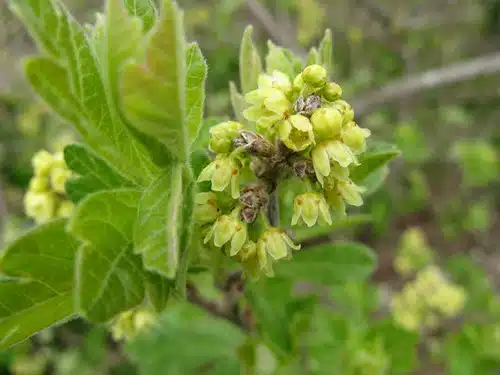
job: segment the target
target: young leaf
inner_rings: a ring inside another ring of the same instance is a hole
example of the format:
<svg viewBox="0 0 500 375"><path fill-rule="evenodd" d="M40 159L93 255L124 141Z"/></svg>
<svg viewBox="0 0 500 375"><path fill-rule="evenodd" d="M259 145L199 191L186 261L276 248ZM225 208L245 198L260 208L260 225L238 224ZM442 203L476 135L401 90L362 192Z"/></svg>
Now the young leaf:
<svg viewBox="0 0 500 375"><path fill-rule="evenodd" d="M186 108L187 112L186 117L186 122L189 134L190 144L191 146L197 138L202 124L205 94L205 83L207 75L207 65L199 47L196 43L190 43L186 52L187 71L186 82Z"/></svg>
<svg viewBox="0 0 500 375"><path fill-rule="evenodd" d="M99 192L91 195L81 202L70 221L69 227L70 231L84 242L79 251L77 266L77 306L80 314L92 322L105 322L112 318L118 313L134 307L142 302L145 296L144 283L144 273L141 266L140 258L133 254L132 245L132 236L137 214L140 192L133 189L122 189Z"/></svg>
<svg viewBox="0 0 500 375"><path fill-rule="evenodd" d="M241 87L243 94L245 94L257 88L258 78L262 71L262 64L260 56L253 42L252 37L253 27L248 25L244 32L240 47L239 66Z"/></svg>
<svg viewBox="0 0 500 375"><path fill-rule="evenodd" d="M333 43L331 30L327 29L321 42L319 46L319 59L320 61L331 77L333 65L332 63L333 55Z"/></svg>
<svg viewBox="0 0 500 375"><path fill-rule="evenodd" d="M309 52L307 60L307 65L310 65L317 64L321 63L320 58L318 51L315 47L312 47Z"/></svg>
<svg viewBox="0 0 500 375"><path fill-rule="evenodd" d="M72 116L67 110L62 112L60 108L69 109L68 105L61 107L60 101L54 108L64 118L74 122L76 127L90 147L100 156L114 166L123 175L140 184L147 184L158 171L145 147L136 140L114 110L110 90L106 90L95 52L83 28L71 17L60 3L44 0L13 0L12 5L17 14L21 17L39 44L52 58L56 59L59 66L38 60L31 60L26 67L26 73L34 89L49 105L54 105L56 94L68 94L68 82L70 91L68 98L79 103L75 106L76 110ZM59 78L52 88L55 68L61 76L67 75L67 79ZM64 65L66 74L61 69Z"/></svg>
<svg viewBox="0 0 500 375"><path fill-rule="evenodd" d="M173 166L156 180L150 187L145 190L140 201L137 221L134 230L134 252L142 256L143 264L146 269L168 278L173 278L179 264L180 246L179 229L182 216L182 195L183 191L182 180L182 165L178 164Z"/></svg>
<svg viewBox="0 0 500 375"><path fill-rule="evenodd" d="M65 231L66 220L57 220L41 226L29 232L8 247L0 260L0 279L0 351L23 340L40 331L57 323L67 320L74 315L74 270L75 256L79 243L75 238ZM53 272L55 266L58 272Z"/></svg>
<svg viewBox="0 0 500 375"><path fill-rule="evenodd" d="M170 308L162 314L156 328L140 336L128 345L127 352L137 364L141 373L150 375L211 373L212 369L230 366L234 371L227 374L238 374L237 348L244 342L245 336L237 327L224 320L210 316L204 311L192 305L185 303L180 303ZM223 374L227 372L216 371L212 373Z"/></svg>
<svg viewBox="0 0 500 375"><path fill-rule="evenodd" d="M276 46L272 41L268 41L268 47L269 51L265 59L266 63L266 70L268 74L272 74L276 70L280 71L292 78L295 76L295 68L293 62L289 58L285 52L284 48Z"/></svg>
<svg viewBox="0 0 500 375"><path fill-rule="evenodd" d="M367 151L360 155L358 159L360 164L351 169L350 176L355 183L363 185L363 181L369 177L373 173L382 168L393 159L401 153L394 145L383 143L376 143L370 147Z"/></svg>
<svg viewBox="0 0 500 375"><path fill-rule="evenodd" d="M376 257L372 250L362 244L352 243L344 243L340 242L338 243L319 245L305 248L294 254L293 260L286 262L280 262L275 265L275 274L280 277L313 282L330 285L347 282L348 281L363 280L372 273L376 264Z"/></svg>
<svg viewBox="0 0 500 375"><path fill-rule="evenodd" d="M246 119L244 118L242 114L247 105L244 98L242 94L238 92L235 84L231 81L229 84L230 94L230 99L233 110L235 116L237 121L243 124L247 123Z"/></svg>
<svg viewBox="0 0 500 375"><path fill-rule="evenodd" d="M125 4L129 12L133 15L141 19L143 26L143 31L146 32L150 30L154 24L157 16L157 10L155 4L153 0L125 0Z"/></svg>
<svg viewBox="0 0 500 375"><path fill-rule="evenodd" d="M125 65L122 78L121 91L123 99L123 109L128 119L139 131L156 138L166 145L170 152L180 160L186 160L188 156L188 136L186 112L186 45L181 12L171 0L164 0L160 18L148 45L146 52L146 60L143 66L131 61Z"/></svg>
<svg viewBox="0 0 500 375"><path fill-rule="evenodd" d="M68 146L64 149L64 156L66 163L71 170L79 174L81 176L69 180L66 185L66 191L71 200L76 203L82 199L87 195L98 191L124 187L133 187L132 183L121 176L102 160L95 155L85 146L73 144Z"/></svg>

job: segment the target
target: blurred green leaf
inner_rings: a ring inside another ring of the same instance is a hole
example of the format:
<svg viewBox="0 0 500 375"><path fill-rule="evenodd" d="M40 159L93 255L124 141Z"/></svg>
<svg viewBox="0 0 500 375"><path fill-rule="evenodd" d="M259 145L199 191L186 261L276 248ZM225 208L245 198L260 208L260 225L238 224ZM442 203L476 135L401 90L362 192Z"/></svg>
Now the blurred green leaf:
<svg viewBox="0 0 500 375"><path fill-rule="evenodd" d="M143 31L147 31L152 28L156 19L157 15L157 11L154 0L124 0L127 8L131 14L141 19L143 24Z"/></svg>
<svg viewBox="0 0 500 375"><path fill-rule="evenodd" d="M272 74L276 70L278 70L289 76L292 80L296 74L295 66L287 54L284 48L276 46L272 41L268 41L268 53L265 58L267 74Z"/></svg>
<svg viewBox="0 0 500 375"><path fill-rule="evenodd" d="M336 231L348 229L352 228L358 225L369 223L373 220L371 215L363 214L357 215L350 215L343 218L334 219L332 225L328 226L321 226L317 225L310 228L306 227L299 227L293 228L293 238L299 243L312 239L316 237L321 237L329 235Z"/></svg>
<svg viewBox="0 0 500 375"><path fill-rule="evenodd" d="M157 312L162 312L165 308L167 304L170 294L171 288L173 285L173 281L166 278L156 273L147 272L145 280L146 292L149 300Z"/></svg>
<svg viewBox="0 0 500 375"><path fill-rule="evenodd" d="M352 180L356 183L362 185L365 180L370 177L371 174L378 172L379 169L384 167L384 166L401 153L394 145L380 142L373 142L365 152L358 157L360 165L352 167L350 175Z"/></svg>
<svg viewBox="0 0 500 375"><path fill-rule="evenodd" d="M262 73L262 64L260 56L252 40L253 26L247 26L243 35L240 47L240 56L239 60L240 78L242 93L245 94L257 88L259 75Z"/></svg>
<svg viewBox="0 0 500 375"><path fill-rule="evenodd" d="M198 137L203 124L203 113L205 97L205 83L207 76L207 64L197 43L190 43L187 48L186 55L187 72L186 81L186 122L190 141L190 145L192 145Z"/></svg>
<svg viewBox="0 0 500 375"><path fill-rule="evenodd" d="M277 276L285 278L315 282L328 285L332 285L348 281L359 280L363 280L373 272L376 262L376 257L372 250L362 244L338 242L338 243L318 245L305 248L295 253L293 259L288 262L279 262L275 267L275 272Z"/></svg>
<svg viewBox="0 0 500 375"><path fill-rule="evenodd" d="M3 254L0 260L0 273L5 278L0 279L0 351L23 340L40 331L53 325L67 320L74 315L74 266L76 253L79 243L74 237L65 231L66 220L57 220L41 226L27 233L9 246Z"/></svg>
<svg viewBox="0 0 500 375"><path fill-rule="evenodd" d="M332 33L330 29L326 29L324 36L320 43L319 48L319 52L321 64L326 68L330 78L332 76L333 72L332 73L333 65L332 61L333 59L333 44Z"/></svg>
<svg viewBox="0 0 500 375"><path fill-rule="evenodd" d="M173 166L157 179L149 188L145 190L140 201L137 219L134 230L134 252L141 255L144 267L151 272L156 272L165 277L174 278L179 261L180 245L179 232L182 213L182 165L178 164Z"/></svg>
<svg viewBox="0 0 500 375"><path fill-rule="evenodd" d="M138 365L140 373L150 375L184 375L204 373L213 374L239 374L239 364L237 358L237 349L244 341L244 335L237 327L222 319L213 317L193 305L182 303L171 307L161 315L156 327L149 332L141 335L127 346L127 352Z"/></svg>
<svg viewBox="0 0 500 375"><path fill-rule="evenodd" d="M189 67L186 66L186 46L184 30L182 24L182 15L176 4L169 0L163 0L163 6L161 12L161 18L149 41L146 53L146 60L144 65L132 62L127 63L124 67L122 79L121 92L123 100L123 108L127 118L140 131L159 140L164 143L172 154L180 160L186 160L188 156L189 131L187 127L186 92L186 80ZM199 81L197 76L195 81Z"/></svg>
<svg viewBox="0 0 500 375"><path fill-rule="evenodd" d="M123 187L131 187L133 184L121 176L113 169L85 146L73 144L68 146L64 149L64 156L66 163L70 169L78 174L79 176L68 181L66 185L66 191L70 199L75 203L79 201L89 194L102 190L106 190Z"/></svg>
<svg viewBox="0 0 500 375"><path fill-rule="evenodd" d="M229 84L230 92L230 99L233 110L234 115L237 121L243 124L247 123L246 119L244 118L242 114L244 110L247 106L244 98L242 94L238 92L235 84L231 81Z"/></svg>
<svg viewBox="0 0 500 375"><path fill-rule="evenodd" d="M321 62L319 53L317 49L318 48L312 47L309 52L307 59L307 65L320 64Z"/></svg>
<svg viewBox="0 0 500 375"><path fill-rule="evenodd" d="M70 231L84 242L79 251L76 276L77 284L77 300L78 312L87 319L93 322L106 322L122 311L132 308L141 303L145 297L144 274L141 264L140 258L134 255L132 245L132 234L136 219L140 197L140 192L132 189L120 189L100 192L90 195L80 203L70 221L69 226Z"/></svg>

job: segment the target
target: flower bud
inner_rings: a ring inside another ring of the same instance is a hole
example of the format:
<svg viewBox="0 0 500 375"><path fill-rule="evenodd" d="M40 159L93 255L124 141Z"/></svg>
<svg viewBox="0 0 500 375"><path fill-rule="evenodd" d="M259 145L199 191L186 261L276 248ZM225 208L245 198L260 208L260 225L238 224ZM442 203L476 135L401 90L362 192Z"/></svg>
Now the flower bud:
<svg viewBox="0 0 500 375"><path fill-rule="evenodd" d="M58 193L63 194L65 193L65 185L71 176L71 172L69 169L60 167L55 167L57 168L53 168L50 175L51 185L54 191Z"/></svg>
<svg viewBox="0 0 500 375"><path fill-rule="evenodd" d="M303 81L307 84L313 87L321 87L325 85L327 81L327 72L325 68L320 65L314 64L315 65L310 65L306 67L302 73Z"/></svg>
<svg viewBox="0 0 500 375"><path fill-rule="evenodd" d="M294 212L291 224L296 226L300 219L309 227L315 225L318 220L323 223L332 224L331 218L328 205L322 195L318 193L305 193L296 197L294 203Z"/></svg>
<svg viewBox="0 0 500 375"><path fill-rule="evenodd" d="M212 223L220 215L220 211L217 205L217 195L213 192L204 192L196 194L195 201L194 213L193 215L196 222L203 224Z"/></svg>
<svg viewBox="0 0 500 375"><path fill-rule="evenodd" d="M330 82L325 85L321 91L321 95L328 101L332 102L337 100L341 98L342 93L342 89L339 84L332 82Z"/></svg>
<svg viewBox="0 0 500 375"><path fill-rule="evenodd" d="M40 150L33 156L32 161L32 165L34 169L35 175L40 176L47 176L50 172L52 168L54 159L50 153L45 150Z"/></svg>
<svg viewBox="0 0 500 375"><path fill-rule="evenodd" d="M298 91L302 90L304 86L303 74L301 73L295 77L295 78L293 82L293 88L297 90Z"/></svg>
<svg viewBox="0 0 500 375"><path fill-rule="evenodd" d="M24 203L25 211L28 217L32 218L38 223L43 223L51 220L54 216L55 207L56 203L56 198L53 193L47 192L40 192L40 193L28 191L24 197Z"/></svg>
<svg viewBox="0 0 500 375"><path fill-rule="evenodd" d="M348 179L347 181L338 181L337 188L346 203L350 205L358 207L363 204L363 200L360 193L364 192L365 189L357 185Z"/></svg>
<svg viewBox="0 0 500 375"><path fill-rule="evenodd" d="M344 124L350 122L354 120L354 111L352 107L347 101L343 100L337 100L332 103L333 108L338 108L341 112L343 116L344 120Z"/></svg>
<svg viewBox="0 0 500 375"><path fill-rule="evenodd" d="M44 192L48 190L49 188L49 179L46 177L39 176L35 176L30 180L29 187L29 191L36 192Z"/></svg>
<svg viewBox="0 0 500 375"><path fill-rule="evenodd" d="M216 159L203 169L198 178L197 182L207 181L211 181L211 186L213 191L223 191L230 186L231 190L231 194L234 199L238 199L240 195L239 186L239 182L240 172L238 163L234 157L219 154Z"/></svg>
<svg viewBox="0 0 500 375"><path fill-rule="evenodd" d="M210 139L209 146L212 151L216 153L226 153L230 152L233 148L233 140L237 137L240 130L244 129L243 125L237 122L233 121L227 121L214 126L209 130L210 134Z"/></svg>
<svg viewBox="0 0 500 375"><path fill-rule="evenodd" d="M325 107L324 108L320 108L315 111L312 116L311 119L314 131L318 136L324 139L332 139L339 135L341 131L343 118L340 112L337 109Z"/></svg>
<svg viewBox="0 0 500 375"><path fill-rule="evenodd" d="M296 250L300 250L300 245L295 245L290 238L286 235L282 229L276 228L268 228L260 237L257 243L257 251L263 254L270 255L272 259L277 260L288 257L291 255L290 249Z"/></svg>
<svg viewBox="0 0 500 375"><path fill-rule="evenodd" d="M65 200L60 203L58 209L57 207L56 217L61 218L66 218L71 216L73 212L74 208L74 203L69 200Z"/></svg>
<svg viewBox="0 0 500 375"><path fill-rule="evenodd" d="M280 122L278 128L279 137L288 148L294 151L301 151L305 149L310 145L314 143L314 137L312 125L307 117L300 115L292 115L287 119Z"/></svg>
<svg viewBox="0 0 500 375"><path fill-rule="evenodd" d="M371 134L370 130L364 128L360 128L357 124L351 121L352 122L347 123L342 132L342 138L344 142L353 152L357 154L365 151L366 147L366 140Z"/></svg>
<svg viewBox="0 0 500 375"><path fill-rule="evenodd" d="M231 240L229 248L229 255L232 256L236 255L241 250L247 239L247 228L246 224L242 223L239 219L229 215L223 215L218 217L207 234L204 240L205 245L213 238L213 242L216 247L222 247L228 243Z"/></svg>

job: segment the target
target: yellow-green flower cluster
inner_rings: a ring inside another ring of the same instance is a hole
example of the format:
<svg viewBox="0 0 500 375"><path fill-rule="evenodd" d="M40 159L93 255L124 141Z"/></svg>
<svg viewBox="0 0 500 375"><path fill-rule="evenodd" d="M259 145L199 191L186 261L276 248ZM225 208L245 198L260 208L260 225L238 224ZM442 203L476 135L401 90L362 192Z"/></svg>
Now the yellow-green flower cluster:
<svg viewBox="0 0 500 375"><path fill-rule="evenodd" d="M51 154L43 149L35 154L32 160L32 164L34 171L34 175L30 181L29 187L24 197L24 207L27 216L35 220L36 223L43 223L55 218L69 217L73 210L73 204L70 200L66 199L65 192L65 185L67 181L71 176L71 172L66 165L63 156L62 152Z"/></svg>
<svg viewBox="0 0 500 375"><path fill-rule="evenodd" d="M433 258L433 250L428 245L423 231L419 228L409 228L402 235L400 247L394 262L394 267L398 273L404 276L408 276L416 272L432 262Z"/></svg>
<svg viewBox="0 0 500 375"><path fill-rule="evenodd" d="M132 339L140 333L149 329L154 325L157 320L157 316L151 309L144 307L134 309L123 312L117 316L111 325L111 332L114 340L119 341L123 340L127 341Z"/></svg>
<svg viewBox="0 0 500 375"><path fill-rule="evenodd" d="M466 299L466 294L464 289L448 280L438 267L431 265L419 272L414 280L406 284L400 293L393 296L390 307L394 320L403 327L411 331L417 331L423 329L433 329L437 327L444 318L452 318L458 315L463 309Z"/></svg>
<svg viewBox="0 0 500 375"><path fill-rule="evenodd" d="M198 182L210 181L211 191L197 194L195 210L195 218L206 231L204 242L222 250L229 256L242 263L251 274L272 274L272 262L290 257L292 249L299 249L281 229L273 227L263 219L270 196L283 176L290 176L286 168L305 180L303 193L295 197L292 225L304 224L310 227L317 224L332 225L332 214L339 216L345 215L345 203L359 207L363 202L361 195L363 188L355 184L350 178L350 168L359 164L357 155L365 151L369 130L359 127L354 121L354 112L349 103L341 99L342 89L337 83L328 81L328 74L323 66L314 64L306 67L297 75L292 77L278 70L259 76L256 89L246 93L245 100L249 106L241 113L248 122L246 126L236 121L226 121L210 128L209 149L215 154L212 162L203 169L198 177ZM234 204L227 204L228 195ZM260 184L264 188L249 187Z"/></svg>

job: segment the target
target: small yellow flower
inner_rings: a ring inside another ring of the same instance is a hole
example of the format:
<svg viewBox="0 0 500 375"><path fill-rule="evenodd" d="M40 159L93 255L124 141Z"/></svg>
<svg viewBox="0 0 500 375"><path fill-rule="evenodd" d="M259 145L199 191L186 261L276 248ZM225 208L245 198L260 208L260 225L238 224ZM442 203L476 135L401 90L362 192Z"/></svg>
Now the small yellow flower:
<svg viewBox="0 0 500 375"><path fill-rule="evenodd" d="M274 260L277 260L288 257L291 255L290 249L296 250L300 250L300 245L295 245L290 238L286 235L282 229L276 228L270 228L261 235L257 243L257 251L261 258L268 255ZM261 259L261 265L268 263Z"/></svg>
<svg viewBox="0 0 500 375"><path fill-rule="evenodd" d="M57 207L56 217L61 218L66 218L71 216L74 210L74 204L69 200L65 200L60 203L58 209Z"/></svg>
<svg viewBox="0 0 500 375"><path fill-rule="evenodd" d="M71 172L69 169L61 167L56 167L52 169L50 176L52 189L56 192L62 194L66 193L65 192L65 187L66 183L71 177Z"/></svg>
<svg viewBox="0 0 500 375"><path fill-rule="evenodd" d="M296 225L300 220L306 223L307 226L310 227L316 224L318 220L322 223L332 224L332 220L329 211L329 207L322 194L316 193L305 193L296 197L294 203L294 213L292 219L292 225Z"/></svg>
<svg viewBox="0 0 500 375"><path fill-rule="evenodd" d="M244 129L243 125L237 122L233 121L227 121L214 126L209 130L210 136L210 141L209 146L212 151L216 153L227 153L233 150L233 140L238 136L238 132Z"/></svg>
<svg viewBox="0 0 500 375"><path fill-rule="evenodd" d="M211 181L211 186L213 191L223 191L230 186L231 194L234 199L236 199L240 197L239 184L240 172L238 163L234 157L221 154L217 155L216 159L203 169L198 178L197 182L207 181Z"/></svg>
<svg viewBox="0 0 500 375"><path fill-rule="evenodd" d="M357 185L353 182L349 180L345 181L339 180L337 184L337 188L345 202L350 205L358 207L363 204L363 200L361 196L365 189Z"/></svg>
<svg viewBox="0 0 500 375"><path fill-rule="evenodd" d="M337 140L329 140L316 145L313 149L311 153L314 169L318 180L323 186L324 177L330 176L331 168L331 161L337 162L341 167L345 168L352 164L357 162L356 158L349 148L343 143Z"/></svg>
<svg viewBox="0 0 500 375"><path fill-rule="evenodd" d="M333 139L340 135L342 128L343 117L339 110L337 109L327 107L323 107L316 110L311 117L311 120L315 134L317 134L320 138L325 139Z"/></svg>
<svg viewBox="0 0 500 375"><path fill-rule="evenodd" d="M316 88L321 87L325 85L327 81L327 72L325 68L320 65L314 64L308 66L303 70L302 75L303 81L307 84L311 86Z"/></svg>
<svg viewBox="0 0 500 375"><path fill-rule="evenodd" d="M220 211L217 205L217 195L213 192L203 192L195 195L194 219L199 223L202 224L212 223L220 215Z"/></svg>
<svg viewBox="0 0 500 375"><path fill-rule="evenodd" d="M43 223L48 221L54 218L56 202L56 198L54 194L50 192L32 192L28 191L24 197L24 203L25 211L28 217L32 218L38 223Z"/></svg>
<svg viewBox="0 0 500 375"><path fill-rule="evenodd" d="M216 247L222 247L231 240L229 252L229 256L234 256L241 250L247 239L247 226L237 218L227 215L223 215L218 217L207 234L204 240L205 244L213 239L213 242Z"/></svg>
<svg viewBox="0 0 500 375"><path fill-rule="evenodd" d="M53 165L54 159L53 155L45 150L40 150L33 156L32 161L32 165L36 176L47 176L51 170Z"/></svg>
<svg viewBox="0 0 500 375"><path fill-rule="evenodd" d="M344 142L354 153L358 154L365 151L366 147L366 140L371 134L370 130L364 128L360 128L355 122L351 121L345 125L342 131L342 138Z"/></svg>
<svg viewBox="0 0 500 375"><path fill-rule="evenodd" d="M48 190L49 188L49 180L47 177L37 176L36 175L30 180L29 187L29 191L36 192L43 192Z"/></svg>
<svg viewBox="0 0 500 375"><path fill-rule="evenodd" d="M310 145L314 143L314 137L312 125L307 117L300 115L292 115L287 119L280 122L278 126L278 133L280 138L288 148L294 151L302 151Z"/></svg>

